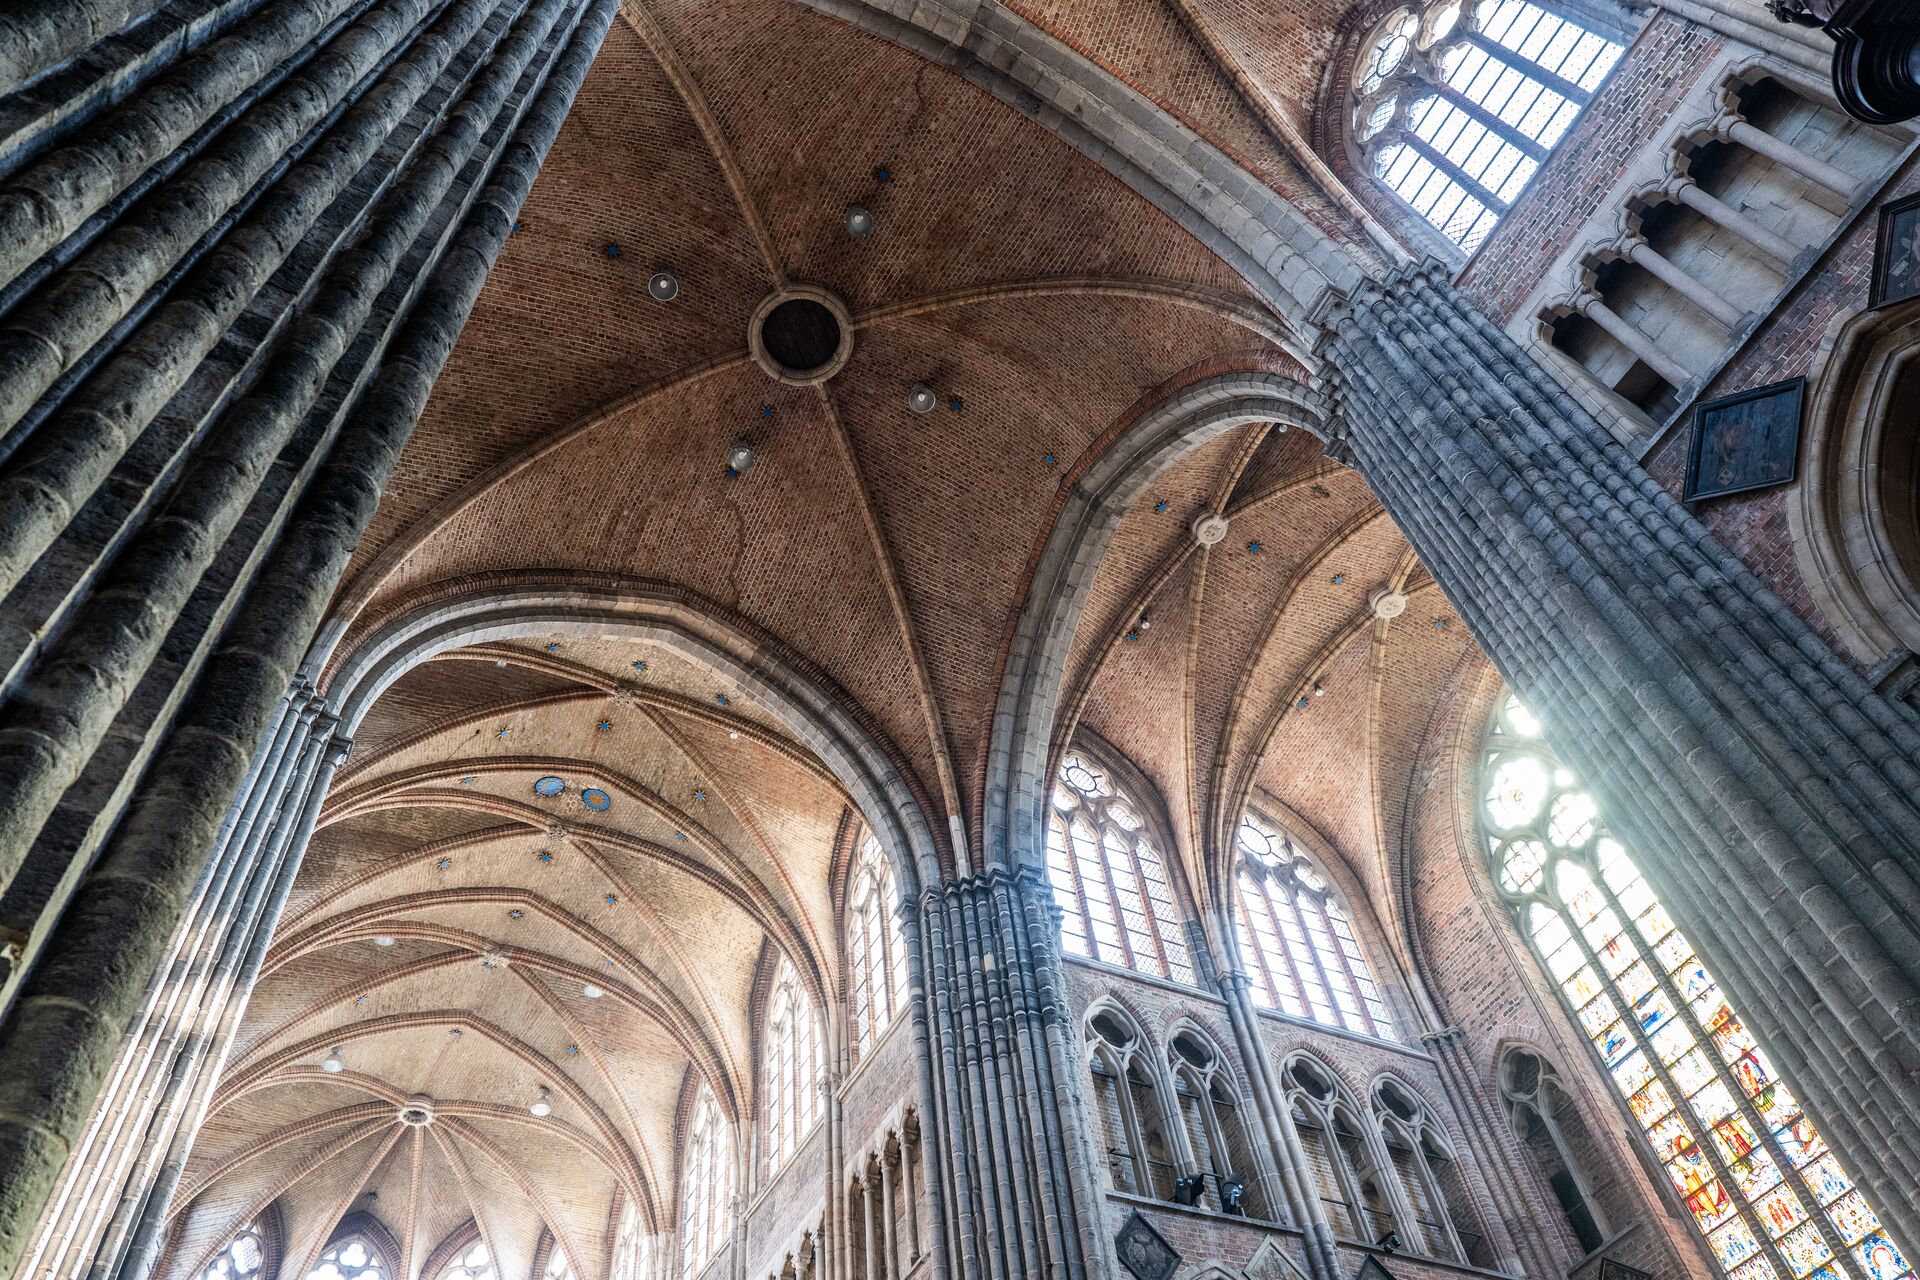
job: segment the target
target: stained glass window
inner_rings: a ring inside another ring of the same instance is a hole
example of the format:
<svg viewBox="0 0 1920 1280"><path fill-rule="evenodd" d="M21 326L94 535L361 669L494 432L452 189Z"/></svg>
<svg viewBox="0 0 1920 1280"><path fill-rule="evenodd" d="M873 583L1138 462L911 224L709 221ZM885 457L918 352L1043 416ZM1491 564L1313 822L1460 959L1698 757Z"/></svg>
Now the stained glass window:
<svg viewBox="0 0 1920 1280"><path fill-rule="evenodd" d="M765 1167L769 1174L778 1169L795 1150L818 1118L820 1109L821 1047L817 1016L789 959L782 957L769 1005L764 1043L763 1112L766 1118Z"/></svg>
<svg viewBox="0 0 1920 1280"><path fill-rule="evenodd" d="M1252 996L1257 1005L1385 1039L1393 1039L1393 1023L1343 906L1316 868L1278 829L1250 812L1239 827L1239 943L1252 980Z"/></svg>
<svg viewBox="0 0 1920 1280"><path fill-rule="evenodd" d="M1383 19L1363 45L1356 68L1352 134L1375 176L1465 252L1475 250L1521 193L1623 53L1623 46L1524 0L1430 0L1427 4L1402 6Z"/></svg>
<svg viewBox="0 0 1920 1280"><path fill-rule="evenodd" d="M1482 813L1494 877L1615 1086L1729 1280L1913 1280L1913 1272L1836 1154L1830 1150L1626 851L1609 833L1593 799L1542 740L1540 722L1511 697L1498 717L1486 751Z"/></svg>
<svg viewBox="0 0 1920 1280"><path fill-rule="evenodd" d="M369 1241L355 1234L337 1242L326 1249L315 1266L307 1274L307 1280L390 1280L387 1265Z"/></svg>
<svg viewBox="0 0 1920 1280"><path fill-rule="evenodd" d="M1164 859L1137 805L1120 793L1110 772L1076 751L1063 760L1051 799L1047 864L1055 898L1063 911L1062 942L1066 952L1191 984L1194 972Z"/></svg>
<svg viewBox="0 0 1920 1280"><path fill-rule="evenodd" d="M475 1239L470 1245L443 1266L439 1273L439 1280L496 1280L496 1274L491 1262L489 1252L483 1240Z"/></svg>
<svg viewBox="0 0 1920 1280"><path fill-rule="evenodd" d="M249 1280L261 1274L267 1262L267 1250L265 1230L261 1221L257 1218L236 1232L201 1272L201 1280Z"/></svg>
<svg viewBox="0 0 1920 1280"><path fill-rule="evenodd" d="M568 1257L555 1241L550 1241L545 1269L546 1280L574 1280L574 1273Z"/></svg>
<svg viewBox="0 0 1920 1280"><path fill-rule="evenodd" d="M729 1230L731 1209L730 1180L727 1175L725 1125L711 1090L703 1084L691 1113L687 1131L682 1182L681 1268L684 1277L696 1276L717 1253Z"/></svg>
<svg viewBox="0 0 1920 1280"><path fill-rule="evenodd" d="M852 1020L856 1054L869 1050L885 1032L900 1009L906 985L906 955L896 909L897 887L893 869L876 839L870 835L863 841L848 903L848 948L852 987Z"/></svg>

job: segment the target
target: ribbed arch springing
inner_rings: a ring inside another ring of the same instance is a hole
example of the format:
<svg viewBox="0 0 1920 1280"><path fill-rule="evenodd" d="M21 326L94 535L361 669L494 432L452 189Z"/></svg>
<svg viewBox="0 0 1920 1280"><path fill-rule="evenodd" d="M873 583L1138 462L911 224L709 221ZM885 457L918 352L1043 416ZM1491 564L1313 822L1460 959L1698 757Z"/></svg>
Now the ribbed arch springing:
<svg viewBox="0 0 1920 1280"><path fill-rule="evenodd" d="M1393 1022L1342 903L1311 861L1276 827L1251 812L1243 818L1238 834L1238 934L1256 1005L1388 1040L1394 1037Z"/></svg>
<svg viewBox="0 0 1920 1280"><path fill-rule="evenodd" d="M1048 828L1048 870L1056 901L1062 909L1062 942L1065 952L1187 983L1194 982L1194 971L1164 856L1148 830L1140 806L1122 793L1111 773L1081 752L1072 752L1063 760L1052 792Z"/></svg>
<svg viewBox="0 0 1920 1280"><path fill-rule="evenodd" d="M684 1277L696 1276L717 1253L730 1228L732 1199L726 1149L726 1125L711 1089L703 1082L688 1117L681 1187L681 1272Z"/></svg>
<svg viewBox="0 0 1920 1280"><path fill-rule="evenodd" d="M875 837L868 835L862 843L848 897L847 920L847 945L851 987L851 1021L856 1057L871 1049L897 1016L905 992L907 959L897 908L897 884L891 864Z"/></svg>
<svg viewBox="0 0 1920 1280"><path fill-rule="evenodd" d="M763 1113L765 1119L764 1166L769 1176L785 1163L820 1116L822 1071L821 1038L818 1015L801 985L799 975L789 959L783 956L776 973L772 995L768 1002L764 1036Z"/></svg>
<svg viewBox="0 0 1920 1280"><path fill-rule="evenodd" d="M1846 1169L1821 1136L1621 844L1612 837L1594 799L1544 742L1538 720L1511 696L1497 716L1482 769L1481 812L1493 877L1648 1144L1674 1184L1721 1269L1733 1280L1910 1280L1915 1274Z"/></svg>
<svg viewBox="0 0 1920 1280"><path fill-rule="evenodd" d="M1519 196L1624 52L1624 46L1527 0L1433 0L1396 9L1378 24L1361 49L1355 71L1352 134L1376 177L1464 252L1475 250Z"/></svg>

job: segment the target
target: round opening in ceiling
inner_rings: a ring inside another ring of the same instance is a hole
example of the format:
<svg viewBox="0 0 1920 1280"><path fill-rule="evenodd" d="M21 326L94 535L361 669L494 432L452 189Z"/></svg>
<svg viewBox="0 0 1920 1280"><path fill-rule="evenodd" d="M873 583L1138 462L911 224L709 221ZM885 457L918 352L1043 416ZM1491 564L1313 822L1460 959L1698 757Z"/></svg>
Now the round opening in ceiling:
<svg viewBox="0 0 1920 1280"><path fill-rule="evenodd" d="M814 385L828 380L844 366L852 351L852 322L843 304L831 294L814 286L795 286L772 294L758 306L749 325L749 349L756 362L771 378L793 385Z"/></svg>

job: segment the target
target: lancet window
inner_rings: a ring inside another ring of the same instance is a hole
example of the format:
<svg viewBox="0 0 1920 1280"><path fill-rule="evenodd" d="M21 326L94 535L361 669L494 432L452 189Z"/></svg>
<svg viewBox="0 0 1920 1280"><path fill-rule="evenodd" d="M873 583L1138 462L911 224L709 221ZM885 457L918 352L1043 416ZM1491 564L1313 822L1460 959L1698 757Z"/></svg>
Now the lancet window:
<svg viewBox="0 0 1920 1280"><path fill-rule="evenodd" d="M1252 982L1252 997L1257 1005L1385 1039L1393 1038L1393 1023L1343 906L1313 864L1275 827L1250 812L1238 828L1239 942Z"/></svg>
<svg viewBox="0 0 1920 1280"><path fill-rule="evenodd" d="M1509 209L1625 51L1620 44L1525 0L1433 0L1397 8L1380 22L1362 46L1354 77L1355 101L1351 135L1377 178L1465 253L1474 251Z"/></svg>
<svg viewBox="0 0 1920 1280"><path fill-rule="evenodd" d="M764 1035L765 1056L763 1081L766 1128L764 1153L766 1170L770 1175L784 1164L819 1118L822 1064L819 1020L790 960L783 956L777 972Z"/></svg>
<svg viewBox="0 0 1920 1280"><path fill-rule="evenodd" d="M878 841L869 834L862 843L848 901L848 955L852 984L851 1019L856 1055L868 1051L886 1031L899 1011L906 987L906 953L896 908L898 897L894 871Z"/></svg>
<svg viewBox="0 0 1920 1280"><path fill-rule="evenodd" d="M687 1125L681 1194L681 1270L684 1277L697 1276L723 1245L730 1224L731 1208L730 1180L727 1174L725 1123L710 1088L702 1084Z"/></svg>
<svg viewBox="0 0 1920 1280"><path fill-rule="evenodd" d="M1622 1099L1728 1280L1912 1280L1914 1273L1836 1153L1826 1143L1624 848L1610 833L1595 800L1542 740L1540 722L1516 699L1509 697L1498 716L1485 753L1482 812L1493 876Z"/></svg>
<svg viewBox="0 0 1920 1280"><path fill-rule="evenodd" d="M1149 832L1140 807L1120 792L1111 772L1077 751L1063 760L1052 795L1048 842L1048 868L1054 894L1063 912L1062 941L1066 952L1188 983L1195 981L1193 967L1163 854Z"/></svg>

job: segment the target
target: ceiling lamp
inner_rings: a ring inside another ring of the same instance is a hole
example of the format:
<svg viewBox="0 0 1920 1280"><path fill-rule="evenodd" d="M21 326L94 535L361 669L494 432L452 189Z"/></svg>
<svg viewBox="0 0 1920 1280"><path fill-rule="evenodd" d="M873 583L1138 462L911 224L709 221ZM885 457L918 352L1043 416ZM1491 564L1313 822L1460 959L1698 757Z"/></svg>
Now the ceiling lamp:
<svg viewBox="0 0 1920 1280"><path fill-rule="evenodd" d="M736 478L744 474L754 466L756 459L755 451L744 442L733 444L726 456L726 473L729 478Z"/></svg>
<svg viewBox="0 0 1920 1280"><path fill-rule="evenodd" d="M938 398L934 390L923 383L916 383L910 389L907 396L907 405L914 414L924 414L932 411L937 406Z"/></svg>
<svg viewBox="0 0 1920 1280"><path fill-rule="evenodd" d="M605 994L604 990L599 986L592 984L585 984L583 987L583 995L589 999L597 999L602 998Z"/></svg>
<svg viewBox="0 0 1920 1280"><path fill-rule="evenodd" d="M341 1055L344 1049L340 1046L335 1046L329 1055L321 1064L322 1070L330 1074L337 1074L343 1070L344 1065Z"/></svg>
<svg viewBox="0 0 1920 1280"><path fill-rule="evenodd" d="M378 935L373 940L376 945L384 948L394 946L396 942L395 936L389 935Z"/></svg>
<svg viewBox="0 0 1920 1280"><path fill-rule="evenodd" d="M661 270L654 273L649 279L647 287L650 295L654 300L664 303L672 301L678 294L678 284L676 276L671 271Z"/></svg>
<svg viewBox="0 0 1920 1280"><path fill-rule="evenodd" d="M857 203L848 206L843 217L843 226L849 235L857 238L867 236L875 225L874 215L865 207Z"/></svg>
<svg viewBox="0 0 1920 1280"><path fill-rule="evenodd" d="M530 1114L536 1117L543 1118L551 1114L552 1107L549 1101L550 1090L542 1084L539 1088L537 1098L528 1108Z"/></svg>

